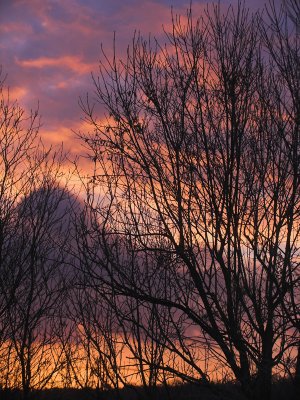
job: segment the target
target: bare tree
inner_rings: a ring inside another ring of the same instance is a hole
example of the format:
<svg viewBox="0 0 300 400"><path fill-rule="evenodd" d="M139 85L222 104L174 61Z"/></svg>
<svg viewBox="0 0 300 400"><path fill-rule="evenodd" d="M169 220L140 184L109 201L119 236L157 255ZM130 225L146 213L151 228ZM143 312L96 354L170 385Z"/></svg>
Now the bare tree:
<svg viewBox="0 0 300 400"><path fill-rule="evenodd" d="M12 274L13 268L9 261L15 250L11 246L17 235L16 229L17 211L17 205L23 195L29 191L32 183L32 178L38 169L42 158L36 164L30 159L35 153L38 146L38 137L39 121L37 112L27 116L22 108L16 102L10 101L9 92L1 81L0 94L0 209L0 334L2 374L4 380L1 385L7 386L8 384L6 372L11 368L14 368L11 343L7 342L9 337L7 312L12 306L15 296L16 290L22 279L22 274L21 270Z"/></svg>
<svg viewBox="0 0 300 400"><path fill-rule="evenodd" d="M66 262L65 243L68 237L64 234L68 231L66 216L70 199L66 191L67 176L62 177L61 168L64 157L61 150L45 149L39 137L39 120L37 111L28 117L25 112L17 103L10 100L8 91L2 88L0 102L0 260L0 346L1 386L8 388L21 388L24 400L28 398L32 389L40 389L55 379L55 374L60 367L60 355L55 342L54 330L57 304L61 296L62 284L61 274Z"/></svg>
<svg viewBox="0 0 300 400"><path fill-rule="evenodd" d="M169 345L181 362L169 369L183 379L208 383L209 373L196 350L206 349L211 363L225 366L239 382L248 398L270 399L274 367L279 368L284 356L298 339L290 338L291 318L295 318L297 307L299 232L299 202L298 97L299 53L299 46L290 46L290 36L281 39L282 29L270 18L268 24L275 34L270 38L258 15L251 16L241 4L237 9L215 6L208 10L205 17L194 20L191 9L184 20L173 16L171 32L166 32L166 44L135 36L125 58L119 61L116 52L111 60L103 54L99 78L95 78L96 105L88 99L80 104L93 131L81 136L94 163L94 169L87 187L87 201L93 220L88 230L90 238L85 249L85 257L90 273L98 282L93 287L106 286L118 297L124 296L145 305L150 310L160 306L166 310L155 318L158 325L168 312L174 335ZM159 265L151 268L145 259L158 252L164 253ZM98 118L97 104L107 110ZM267 43L269 58L264 55L263 43Z"/></svg>
<svg viewBox="0 0 300 400"><path fill-rule="evenodd" d="M83 363L75 375L77 375L76 380L81 387L94 386L100 392L109 389L114 389L118 392L121 386L127 385L127 379L126 374L127 366L123 356L125 344L122 338L122 327L119 323L117 309L121 305L116 303L113 291L108 287L103 286L95 288L97 284L97 280L91 273L91 265L87 262L84 249L93 243L89 240L89 234L87 230L87 226L91 227L89 219L90 215L89 210L83 209L81 213L77 213L76 230L76 246L74 254L77 256L76 268L77 274L73 281L69 293L69 301L70 307L68 313L76 327L74 331L78 343L83 353ZM84 364L86 368L82 368ZM103 260L105 263L105 256Z"/></svg>
<svg viewBox="0 0 300 400"><path fill-rule="evenodd" d="M288 184L286 188L286 213L285 220L286 224L285 247L280 262L282 273L279 277L275 276L276 284L282 292L282 304L289 328L287 334L292 350L286 357L294 375L296 385L300 394L300 357L299 332L300 328L299 313L299 298L300 294L299 267L298 255L299 251L299 228L298 224L299 214L299 167L300 103L300 11L299 2L293 0L283 1L283 6L278 10L272 2L267 9L270 22L267 28L264 24L262 28L265 45L270 55L270 64L274 66L273 81L273 96L276 100L276 104L267 101L269 106L273 111L275 105L278 117L276 123L285 145L285 157L287 161L288 177Z"/></svg>
<svg viewBox="0 0 300 400"><path fill-rule="evenodd" d="M55 378L61 366L61 360L62 350L57 349L55 326L59 321L56 310L60 303L64 286L61 278L67 260L64 247L66 239L62 234L67 231L65 213L67 212L65 203L69 201L68 194L58 184L53 169L48 176L43 174L42 183L35 179L36 190L23 199L18 208L17 235L11 250L15 250L10 264L14 263L14 271L22 272L22 279L16 290L14 301L8 313L10 340L12 340L16 359L18 365L24 399L28 399L31 389L41 389L47 385L55 383ZM58 171L57 164L54 168Z"/></svg>
<svg viewBox="0 0 300 400"><path fill-rule="evenodd" d="M0 99L0 128L1 132L0 163L1 173L0 180L1 212L0 217L1 259L0 263L2 268L2 258L8 253L6 249L6 237L13 237L15 233L10 223L16 216L16 205L23 193L27 193L32 181L32 176L39 167L39 164L35 165L30 163L30 157L35 151L37 144L37 137L39 126L39 122L37 113L33 113L28 117L24 114L24 110L15 102L11 102L9 98L9 91L6 91L1 84ZM1 287L0 314L1 316L9 306L14 295L15 288L20 280L21 276L16 276L14 282L8 282L5 280L5 271L2 269L0 281ZM0 332L4 328L1 326ZM23 167L26 165L27 169Z"/></svg>

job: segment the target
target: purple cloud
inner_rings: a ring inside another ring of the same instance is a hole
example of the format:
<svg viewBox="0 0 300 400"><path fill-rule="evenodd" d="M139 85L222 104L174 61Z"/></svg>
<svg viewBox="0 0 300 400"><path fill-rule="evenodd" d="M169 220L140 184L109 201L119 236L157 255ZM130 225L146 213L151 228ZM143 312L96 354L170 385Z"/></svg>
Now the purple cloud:
<svg viewBox="0 0 300 400"><path fill-rule="evenodd" d="M11 88L11 95L17 97L21 104L28 110L36 107L39 101L43 126L41 132L48 141L53 142L65 140L68 148L72 142L72 129L77 129L80 124L80 110L77 103L80 95L93 91L91 76L92 71L96 72L100 54L100 46L101 42L109 53L112 49L113 32L116 31L118 47L122 55L136 30L148 35L149 31L158 36L162 34L162 26L170 24L170 7L173 3L175 10L184 14L190 2L183 0L112 0L108 1L100 0L1 0L0 5L0 64L8 77L6 82ZM204 8L208 1L193 1L193 8L199 12ZM253 0L251 6L259 6L259 0ZM225 0L221 2L228 5L229 1ZM236 0L231 3L236 4Z"/></svg>

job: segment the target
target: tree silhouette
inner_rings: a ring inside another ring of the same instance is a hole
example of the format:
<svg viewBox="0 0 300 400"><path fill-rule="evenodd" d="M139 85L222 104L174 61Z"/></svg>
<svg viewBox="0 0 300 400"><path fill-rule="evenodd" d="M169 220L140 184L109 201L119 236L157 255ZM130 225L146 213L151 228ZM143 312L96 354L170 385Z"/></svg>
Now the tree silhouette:
<svg viewBox="0 0 300 400"><path fill-rule="evenodd" d="M159 363L154 367L171 372L182 379L208 384L212 374L211 369L224 368L238 381L249 398L270 399L273 371L279 371L286 354L295 354L299 341L298 316L299 205L299 37L297 32L286 30L295 9L290 6L288 14L269 5L267 22L258 15L250 15L246 8L240 4L225 11L220 5L207 9L206 15L195 20L190 9L184 19L173 15L171 30L165 32L166 44L135 35L124 59L119 60L115 50L112 59L103 54L99 78L94 78L96 103L107 110L99 118L96 105L88 98L80 104L93 131L81 135L95 168L87 185L87 208L91 218L84 254L87 271L94 278L94 290L111 290L118 302L125 298L135 300L147 310L163 309L155 314L155 325L161 327L161 334L155 337L137 312L131 311L131 322L159 345L163 343L177 356L172 364ZM209 358L208 369L202 354ZM150 368L152 361L144 357Z"/></svg>
<svg viewBox="0 0 300 400"><path fill-rule="evenodd" d="M62 293L62 270L67 260L65 252L65 243L67 239L63 233L67 228L65 215L68 211L65 188L62 183L68 180L66 175L62 180L61 165L64 159L61 149L56 152L45 148L39 137L39 119L37 111L28 116L19 104L11 101L5 87L1 86L0 99L0 279L0 388L18 388L22 390L23 399L29 399L31 390L46 387L60 367L60 357L55 344L55 326L56 308Z"/></svg>

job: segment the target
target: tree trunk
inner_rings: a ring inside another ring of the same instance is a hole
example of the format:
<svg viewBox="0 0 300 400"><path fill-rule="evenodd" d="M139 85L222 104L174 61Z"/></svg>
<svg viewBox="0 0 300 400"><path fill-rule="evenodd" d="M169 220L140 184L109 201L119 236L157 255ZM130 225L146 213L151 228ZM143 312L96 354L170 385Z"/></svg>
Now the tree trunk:
<svg viewBox="0 0 300 400"><path fill-rule="evenodd" d="M258 366L257 376L253 383L254 383L254 399L257 400L263 399L266 400L271 400L272 390L272 365L273 335L273 331L271 321L267 327L263 338L262 349L262 358L260 363Z"/></svg>
<svg viewBox="0 0 300 400"><path fill-rule="evenodd" d="M272 390L272 366L271 362L265 361L264 361L261 366L257 378L254 382L254 394L253 399L256 400L260 400L262 399L267 400L271 400Z"/></svg>
<svg viewBox="0 0 300 400"><path fill-rule="evenodd" d="M249 374L245 374L239 377L239 380L242 386L242 390L245 396L250 400L271 400L272 392L272 328L266 332L263 340L262 357L259 365L258 366L256 377L252 379Z"/></svg>
<svg viewBox="0 0 300 400"><path fill-rule="evenodd" d="M299 342L298 349L297 358L296 363L294 379L295 391L296 395L300 396L300 344Z"/></svg>
<svg viewBox="0 0 300 400"><path fill-rule="evenodd" d="M30 389L28 385L24 385L26 386L23 389L23 394L22 399L25 400L29 400L30 398Z"/></svg>

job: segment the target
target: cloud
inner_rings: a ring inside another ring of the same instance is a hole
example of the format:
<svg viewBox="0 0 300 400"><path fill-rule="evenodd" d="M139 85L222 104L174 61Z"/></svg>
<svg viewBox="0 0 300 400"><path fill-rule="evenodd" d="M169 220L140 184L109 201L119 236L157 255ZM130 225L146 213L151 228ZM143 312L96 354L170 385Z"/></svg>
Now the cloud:
<svg viewBox="0 0 300 400"><path fill-rule="evenodd" d="M15 86L11 88L9 88L9 97L12 102L17 101L20 103L24 101L28 93L27 87L23 86Z"/></svg>
<svg viewBox="0 0 300 400"><path fill-rule="evenodd" d="M87 63L83 61L77 56L71 56L66 55L61 57L56 58L46 57L42 57L34 59L22 60L16 60L17 64L22 67L29 68L36 68L41 69L51 67L49 68L54 68L70 70L78 74L83 74L90 73L96 66L96 64Z"/></svg>
<svg viewBox="0 0 300 400"><path fill-rule="evenodd" d="M124 56L135 30L140 31L146 38L150 32L159 39L163 37L162 25L168 30L171 18L170 5L174 5L174 11L184 15L190 0L112 0L108 1L92 0L0 0L0 64L8 75L6 82L11 88L11 98L16 97L29 112L38 105L42 116L42 124L41 133L48 142L60 141L64 138L72 146L70 138L74 136L71 130L80 120L81 114L78 104L79 96L94 91L90 74L93 70L97 75L97 65L101 56L100 47L101 42L108 56L113 53L113 36L116 31L116 46L119 58ZM200 15L208 0L193 0L194 15ZM50 132L61 132L56 135L49 135ZM81 150L73 144L77 151ZM226 5L229 0L223 0Z"/></svg>

